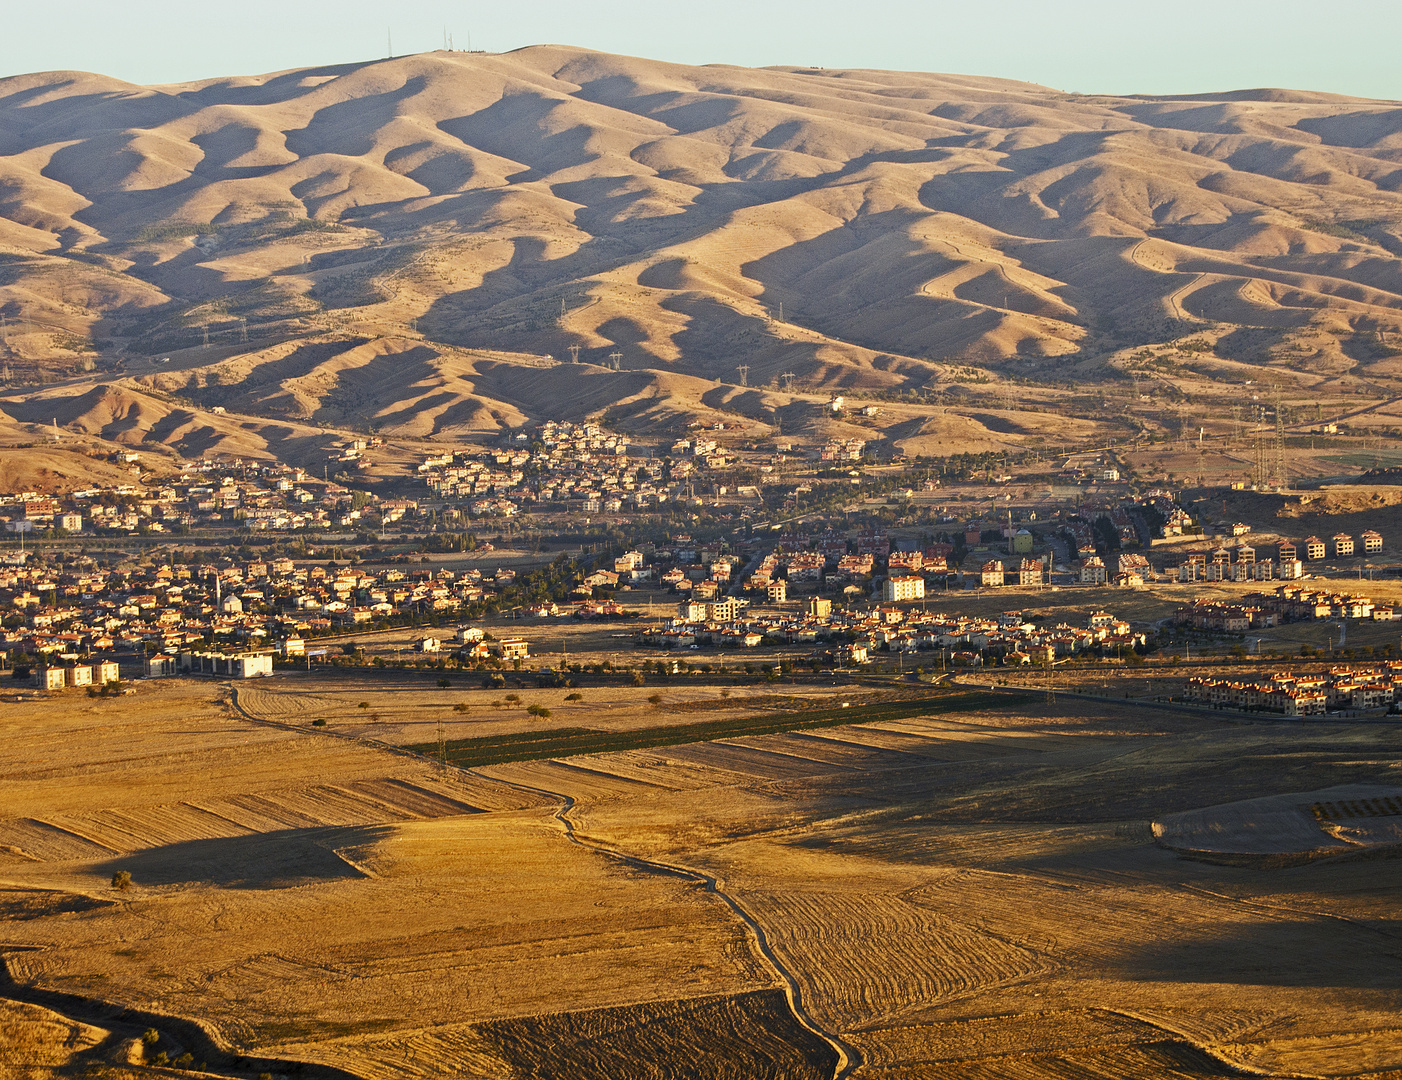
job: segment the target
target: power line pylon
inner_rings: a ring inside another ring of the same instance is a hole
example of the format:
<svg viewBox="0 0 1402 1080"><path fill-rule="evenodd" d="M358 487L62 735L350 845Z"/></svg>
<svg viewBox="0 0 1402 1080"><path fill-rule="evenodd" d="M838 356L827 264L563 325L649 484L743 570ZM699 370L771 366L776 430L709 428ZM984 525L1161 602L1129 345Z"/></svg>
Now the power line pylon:
<svg viewBox="0 0 1402 1080"><path fill-rule="evenodd" d="M610 360L613 370L617 371L621 370L621 364L622 356L621 352L615 350L615 351L609 354L608 359Z"/></svg>
<svg viewBox="0 0 1402 1080"><path fill-rule="evenodd" d="M791 390L794 378L796 378L796 374L792 372L784 372L779 376L786 390Z"/></svg>
<svg viewBox="0 0 1402 1080"><path fill-rule="evenodd" d="M742 365L737 368L739 375L741 387L748 387L748 380L749 365Z"/></svg>
<svg viewBox="0 0 1402 1080"><path fill-rule="evenodd" d="M579 354L582 346L574 344L567 347L572 359L572 363L577 364L579 363Z"/></svg>

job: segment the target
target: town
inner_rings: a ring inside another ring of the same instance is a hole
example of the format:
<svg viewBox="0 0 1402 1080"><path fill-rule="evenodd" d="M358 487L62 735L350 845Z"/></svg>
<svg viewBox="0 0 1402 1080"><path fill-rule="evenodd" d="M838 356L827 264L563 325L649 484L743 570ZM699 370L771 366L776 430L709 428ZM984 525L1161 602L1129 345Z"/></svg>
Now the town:
<svg viewBox="0 0 1402 1080"><path fill-rule="evenodd" d="M662 456L631 457L629 439L591 424L550 423L510 436L507 449L447 453L423 460L414 480L427 491L417 498L377 493L281 465L203 460L161 483L0 495L0 516L15 539L0 558L1 647L14 673L26 672L48 689L115 682L112 656L126 655L129 675L212 674L246 678L337 653L318 639L415 627L410 662L523 665L533 620L625 620L638 650L778 648L817 671L849 671L911 653L931 653L938 669L1059 663L1070 657L1146 655L1166 627L1237 634L1308 620L1393 620L1398 611L1361 593L1303 584L1321 560L1382 552L1379 532L1256 543L1246 523L1200 524L1163 489L1058 507L986 509L960 521L955 503L927 501L910 526L890 524L881 507L914 496L903 488L844 528L831 514L816 511L789 525L767 523L749 506L722 518L690 519L698 538L655 511L669 501L692 506L698 474L728 467L732 458L707 436L675 441ZM1112 613L1114 595L1158 587L1219 588L1244 583L1254 590L1181 602L1164 618L1136 624ZM497 520L497 544L508 543L511 517L536 505L538 557L529 567L490 566L497 546L467 531ZM1106 598L1075 620L1024 612L1058 594L1065 601L1100 590ZM595 518L629 512L631 548L598 533ZM486 634L479 625L506 612L514 618L511 634ZM1022 599L1007 610L988 611L981 597L1006 592ZM163 535L169 543L127 551L119 541ZM812 468L861 448L822 448ZM552 557L543 538L552 525L560 554ZM364 448L357 443L338 452L354 461Z"/></svg>

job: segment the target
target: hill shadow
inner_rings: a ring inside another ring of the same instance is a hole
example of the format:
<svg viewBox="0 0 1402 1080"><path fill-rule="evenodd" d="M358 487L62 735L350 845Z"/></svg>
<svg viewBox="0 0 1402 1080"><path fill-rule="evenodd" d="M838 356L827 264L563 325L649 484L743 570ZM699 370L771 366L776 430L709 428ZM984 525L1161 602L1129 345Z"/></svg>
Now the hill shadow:
<svg viewBox="0 0 1402 1080"><path fill-rule="evenodd" d="M1398 964L1398 952L1402 947L1402 923L1397 920L1373 920L1363 925L1332 919L1304 918L1298 921L1269 921L1226 924L1202 931L1179 930L1170 937L1127 951L1118 963L1125 977L1135 981L1158 981L1182 983L1208 983L1402 991L1402 965Z"/></svg>
<svg viewBox="0 0 1402 1080"><path fill-rule="evenodd" d="M93 868L104 876L127 870L136 886L159 886L200 883L225 888L261 890L287 888L316 882L362 878L368 876L339 857L330 847L338 840L365 842L389 833L385 826L353 829L329 828L284 830L241 836L186 841L118 856Z"/></svg>

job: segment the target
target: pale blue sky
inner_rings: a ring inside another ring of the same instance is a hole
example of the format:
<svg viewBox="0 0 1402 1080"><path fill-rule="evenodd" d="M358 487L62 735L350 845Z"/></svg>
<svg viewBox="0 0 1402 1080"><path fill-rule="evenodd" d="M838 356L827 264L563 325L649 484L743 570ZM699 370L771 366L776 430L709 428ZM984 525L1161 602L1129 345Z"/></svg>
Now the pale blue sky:
<svg viewBox="0 0 1402 1080"><path fill-rule="evenodd" d="M389 28L397 55L441 47L445 25L457 46L502 51L542 42L563 43L680 62L887 68L1003 76L1080 92L1164 94L1275 86L1402 100L1402 0L1061 0L1001 0L989 3L936 0L693 0L550 0L480 3L457 0L343 0L315 3L298 0L28 0L7 0L0 40L0 75L62 68L95 71L142 83L157 83L383 57Z"/></svg>

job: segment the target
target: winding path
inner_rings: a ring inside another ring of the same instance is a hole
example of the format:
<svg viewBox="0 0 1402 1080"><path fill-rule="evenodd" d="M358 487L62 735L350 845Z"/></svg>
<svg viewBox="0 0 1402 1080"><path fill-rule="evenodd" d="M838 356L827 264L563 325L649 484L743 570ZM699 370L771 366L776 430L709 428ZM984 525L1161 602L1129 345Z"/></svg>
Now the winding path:
<svg viewBox="0 0 1402 1080"><path fill-rule="evenodd" d="M505 784L519 790L562 802L552 817L562 825L566 837L570 842L634 868L664 872L701 884L705 890L720 899L745 926L754 941L757 950L781 981L792 1013L801 1025L832 1048L839 1058L832 1080L845 1080L862 1062L860 1052L835 1034L827 1031L807 1012L797 980L775 953L761 924L735 897L725 890L723 880L692 868L630 854L579 834L569 816L576 804L575 799L561 793L482 774L473 769L462 769L480 780Z"/></svg>
<svg viewBox="0 0 1402 1080"><path fill-rule="evenodd" d="M630 854L579 834L569 816L577 801L565 794L480 773L476 769L447 765L431 757L372 738L255 717L238 700L238 685L230 684L232 708L243 718L257 724L338 738L371 746L461 772L483 781L506 786L561 803L551 818L560 824L568 841L633 868L663 872L701 884L705 890L720 899L745 926L759 953L781 982L792 1013L802 1026L831 1047L839 1058L832 1080L845 1080L862 1062L861 1053L839 1036L824 1029L805 1009L798 980L775 953L761 924L733 895L726 891L722 880L692 868Z"/></svg>

